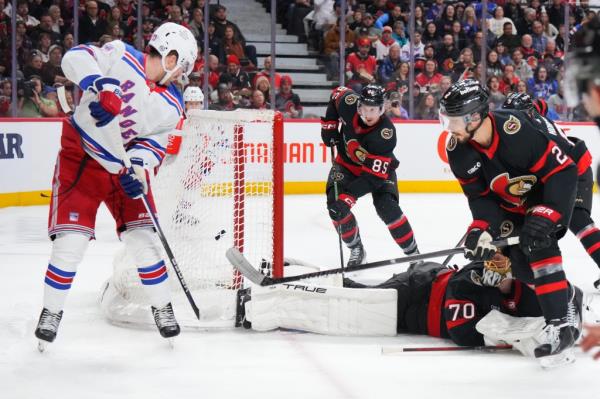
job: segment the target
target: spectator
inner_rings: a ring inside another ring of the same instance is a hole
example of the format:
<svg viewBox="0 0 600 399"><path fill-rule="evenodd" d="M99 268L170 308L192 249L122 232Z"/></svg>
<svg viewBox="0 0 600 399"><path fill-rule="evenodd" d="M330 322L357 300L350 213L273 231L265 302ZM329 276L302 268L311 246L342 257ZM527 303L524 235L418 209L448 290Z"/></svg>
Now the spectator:
<svg viewBox="0 0 600 399"><path fill-rule="evenodd" d="M540 20L543 26L543 32L545 36L549 39L555 39L559 32L555 25L554 25L550 22L549 17L547 12L542 12L540 18Z"/></svg>
<svg viewBox="0 0 600 399"><path fill-rule="evenodd" d="M448 76L443 76L440 83L440 90L439 95L440 97L448 90L452 83L452 81L450 77Z"/></svg>
<svg viewBox="0 0 600 399"><path fill-rule="evenodd" d="M21 21L24 22L27 28L33 28L39 25L40 21L33 16L29 14L29 6L27 0L18 0L17 5L16 17L17 21Z"/></svg>
<svg viewBox="0 0 600 399"><path fill-rule="evenodd" d="M234 37L235 41L240 43L247 58L251 61L253 65L257 65L256 56L256 48L253 46L246 46L246 40L238 26L234 23L228 20L227 19L226 8L222 5L216 5L212 19L215 29L214 36L222 40L225 38L225 32L227 27L231 27L234 32ZM239 58L239 54L237 54Z"/></svg>
<svg viewBox="0 0 600 399"><path fill-rule="evenodd" d="M441 17L444 10L444 0L435 0L435 1L429 8L426 14L426 17L428 21L433 21L437 20Z"/></svg>
<svg viewBox="0 0 600 399"><path fill-rule="evenodd" d="M533 40L531 35L527 34L522 36L521 41L521 45L520 49L522 53L523 57L529 65L536 65L537 61L540 57L540 53L537 52L533 47Z"/></svg>
<svg viewBox="0 0 600 399"><path fill-rule="evenodd" d="M43 65L42 56L35 51L31 56L28 65L23 69L23 73L26 80L32 79L32 76L38 76L38 77L42 75L42 69Z"/></svg>
<svg viewBox="0 0 600 399"><path fill-rule="evenodd" d="M455 10L454 5L448 4L445 8L440 18L436 23L438 32L441 35L452 33L452 26L456 19L455 14Z"/></svg>
<svg viewBox="0 0 600 399"><path fill-rule="evenodd" d="M188 27L198 42L199 41L203 41L204 29L204 17L203 10L199 8L194 8L192 12L192 18L188 25Z"/></svg>
<svg viewBox="0 0 600 399"><path fill-rule="evenodd" d="M219 66L220 65L218 57L210 53L208 60L209 73L208 82L212 90L216 89L218 85L220 79L220 75ZM203 68L200 72L200 78L203 83L204 80L204 72Z"/></svg>
<svg viewBox="0 0 600 399"><path fill-rule="evenodd" d="M386 26L393 28L395 23L399 21L403 23L402 9L400 5L396 4L391 10L380 15L375 22L375 27L382 29Z"/></svg>
<svg viewBox="0 0 600 399"><path fill-rule="evenodd" d="M376 41L374 45L376 52L376 59L379 61L384 59L388 54L390 46L391 46L397 42L392 38L392 28L389 26L384 26L381 38Z"/></svg>
<svg viewBox="0 0 600 399"><path fill-rule="evenodd" d="M33 75L29 81L24 82L24 86L23 89L18 91L19 96L18 103L18 116L30 118L53 117L58 115L58 109L55 102L46 98L43 94L42 89L41 77Z"/></svg>
<svg viewBox="0 0 600 399"><path fill-rule="evenodd" d="M543 66L539 66L536 70L534 76L527 81L527 85L529 93L535 98L538 98L548 100L551 95L557 93L558 85L557 81L549 77L547 69Z"/></svg>
<svg viewBox="0 0 600 399"><path fill-rule="evenodd" d="M0 82L0 117L8 117L12 116L11 104L12 96L12 85L10 80L6 79L1 81Z"/></svg>
<svg viewBox="0 0 600 399"><path fill-rule="evenodd" d="M494 49L498 55L499 60L503 66L512 63L512 57L504 43L504 42L499 40L496 45Z"/></svg>
<svg viewBox="0 0 600 399"><path fill-rule="evenodd" d="M456 20L452 25L451 31L450 33L452 34L454 42L457 48L460 50L464 49L467 45L468 41L466 36L462 30L462 26L460 22L461 21Z"/></svg>
<svg viewBox="0 0 600 399"><path fill-rule="evenodd" d="M231 83L230 87L234 96L237 95L237 92L242 89L251 87L250 79L247 73L241 70L241 66L240 61L235 55L228 55L227 58L227 73L221 75L221 78L225 77Z"/></svg>
<svg viewBox="0 0 600 399"><path fill-rule="evenodd" d="M421 34L415 31L413 41L413 61L424 56L424 45L421 41ZM401 57L402 61L411 61L410 56L410 43L407 43L402 47L401 52Z"/></svg>
<svg viewBox="0 0 600 399"><path fill-rule="evenodd" d="M366 28L368 37L371 42L378 40L381 35L382 31L374 26L374 19L372 14L366 13L362 20L361 26L355 30L355 36L359 36L361 28Z"/></svg>
<svg viewBox="0 0 600 399"><path fill-rule="evenodd" d="M515 35L517 34L517 30L512 20L504 15L504 9L501 7L497 7L494 11L493 17L490 21L490 29L496 36L500 36L504 34L505 30L504 29L504 23L510 23L512 30L512 34Z"/></svg>
<svg viewBox="0 0 600 399"><path fill-rule="evenodd" d="M201 78L201 73L198 71L193 71L189 76L189 82L187 86L198 87L202 88L203 86L203 82Z"/></svg>
<svg viewBox="0 0 600 399"><path fill-rule="evenodd" d="M369 55L369 51L371 47L369 40L366 38L358 39L358 51L350 54L347 59L346 66L346 74L349 80L348 84L355 92L360 92L363 86L374 82L375 80L377 64L374 56Z"/></svg>
<svg viewBox="0 0 600 399"><path fill-rule="evenodd" d="M508 52L512 52L512 51L520 46L521 42L520 38L517 35L513 34L513 25L506 21L503 28L503 34L498 38L498 42L502 42L507 49Z"/></svg>
<svg viewBox="0 0 600 399"><path fill-rule="evenodd" d="M487 60L486 67L487 65L486 76L494 76L498 77L502 75L503 71L503 67L501 62L499 61L498 54L495 50L491 50L487 56Z"/></svg>
<svg viewBox="0 0 600 399"><path fill-rule="evenodd" d="M63 34L65 30L65 23L61 15L61 10L59 6L55 5L51 5L48 10L48 12L52 20L52 31L58 34Z"/></svg>
<svg viewBox="0 0 600 399"><path fill-rule="evenodd" d="M415 119L422 120L438 120L438 108L437 101L434 95L430 93L426 93L422 98L417 107L416 111Z"/></svg>
<svg viewBox="0 0 600 399"><path fill-rule="evenodd" d="M439 42L440 38L440 37L438 33L436 24L433 22L428 22L426 26L425 30L422 35L422 42L426 45L432 45L437 46Z"/></svg>
<svg viewBox="0 0 600 399"><path fill-rule="evenodd" d="M489 100L490 110L500 109L502 105L506 99L506 97L500 90L500 82L498 76L489 76L487 85L489 92Z"/></svg>
<svg viewBox="0 0 600 399"><path fill-rule="evenodd" d="M41 77L44 84L48 86L53 86L56 84L65 85L70 81L65 77L61 67L61 63L63 54L62 48L58 45L51 45L49 52L49 61L43 65Z"/></svg>
<svg viewBox="0 0 600 399"><path fill-rule="evenodd" d="M395 91L390 93L389 101L385 103L386 109L386 115L391 118L404 119L402 120L410 119L407 111L402 105L402 96L399 92Z"/></svg>
<svg viewBox="0 0 600 399"><path fill-rule="evenodd" d="M221 64L225 64L226 59L225 58L225 52L222 44L222 40L215 35L215 24L211 21L208 27L208 42L209 50L210 54L213 54L218 57L218 59ZM202 37L200 41L200 45L204 45L204 38Z"/></svg>
<svg viewBox="0 0 600 399"><path fill-rule="evenodd" d="M528 34L532 32L532 26L533 22L537 20L537 12L532 8L527 8L525 11L525 17L522 28L521 26L518 33L523 34Z"/></svg>
<svg viewBox="0 0 600 399"><path fill-rule="evenodd" d="M408 91L409 79L409 64L406 62L401 62L399 66L396 69L392 77L394 83L391 88L398 91L403 93Z"/></svg>
<svg viewBox="0 0 600 399"><path fill-rule="evenodd" d="M473 54L474 60L477 63L481 61L482 50L483 42L483 33L481 32L477 32L474 34L473 43L468 47L472 50ZM489 53L491 49L487 48L486 49L486 53Z"/></svg>
<svg viewBox="0 0 600 399"><path fill-rule="evenodd" d="M430 60L435 60L435 49L433 45L430 44L425 46L423 57L425 61Z"/></svg>
<svg viewBox="0 0 600 399"><path fill-rule="evenodd" d="M254 89L262 91L266 99L270 98L270 82L268 78L264 76L260 76L256 81L256 85L255 85Z"/></svg>
<svg viewBox="0 0 600 399"><path fill-rule="evenodd" d="M473 53L470 48L466 48L460 53L459 62L455 64L452 69L452 75L453 81L462 80L471 77L478 79L472 76L476 69L477 65L474 61Z"/></svg>
<svg viewBox="0 0 600 399"><path fill-rule="evenodd" d="M50 46L52 45L52 42L49 34L45 32L44 32L40 34L40 38L36 48L37 53L41 56L44 63L48 62Z"/></svg>
<svg viewBox="0 0 600 399"><path fill-rule="evenodd" d="M550 76L554 77L559 69L563 64L564 53L560 51L556 48L556 42L552 39L548 39L546 46L545 52L542 56L542 63L548 70Z"/></svg>
<svg viewBox="0 0 600 399"><path fill-rule="evenodd" d="M458 49L454 45L454 40L452 35L446 34L443 39L441 46L436 53L436 60L443 74L453 73L454 65L458 60L460 54Z"/></svg>
<svg viewBox="0 0 600 399"><path fill-rule="evenodd" d="M539 54L543 54L545 51L548 39L545 35L543 29L543 24L539 21L534 21L532 25L532 31L533 31L531 35L532 39L532 48Z"/></svg>
<svg viewBox="0 0 600 399"><path fill-rule="evenodd" d="M362 21L363 15L362 11L359 9L352 14L347 22L347 26L348 26L350 30L354 31L356 29L360 27Z"/></svg>
<svg viewBox="0 0 600 399"><path fill-rule="evenodd" d="M499 86L501 92L505 95L512 91L515 91L517 85L520 81L518 77L514 74L514 65L508 64L504 66L502 78L500 79Z"/></svg>
<svg viewBox="0 0 600 399"><path fill-rule="evenodd" d="M183 19L183 15L181 9L178 5L173 4L169 7L168 18L165 22L171 22L182 25L184 21Z"/></svg>
<svg viewBox="0 0 600 399"><path fill-rule="evenodd" d="M512 20L516 27L518 32L521 32L524 22L524 14L523 9L520 4L519 5L520 0L508 0L504 5L504 13L506 17Z"/></svg>
<svg viewBox="0 0 600 399"><path fill-rule="evenodd" d="M408 43L408 39L406 36L405 26L403 22L401 21L397 21L394 23L392 37L399 45L401 47Z"/></svg>
<svg viewBox="0 0 600 399"><path fill-rule="evenodd" d="M526 82L521 80L515 86L515 91L518 93L524 93L531 94L529 93L528 92L527 84Z"/></svg>
<svg viewBox="0 0 600 399"><path fill-rule="evenodd" d="M271 109L270 105L266 102L264 93L260 90L257 89L252 92L251 100L249 109L259 110L264 109Z"/></svg>
<svg viewBox="0 0 600 399"><path fill-rule="evenodd" d="M379 82L385 87L387 83L391 82L393 79L393 75L396 70L401 63L400 56L400 47L396 42L390 47L388 56L385 57L381 63L378 69Z"/></svg>
<svg viewBox="0 0 600 399"><path fill-rule="evenodd" d="M386 4L386 0L373 0L371 5L367 6L367 11L371 14L376 18L377 18L384 14L387 10Z"/></svg>
<svg viewBox="0 0 600 399"><path fill-rule="evenodd" d="M521 80L526 81L533 76L533 72L531 68L525 61L523 58L523 52L519 49L514 49L512 57L512 64L514 65L515 75Z"/></svg>
<svg viewBox="0 0 600 399"><path fill-rule="evenodd" d="M324 38L324 62L328 80L339 80L339 43L340 41L339 26L336 22L332 28L327 31ZM345 46L347 51L352 47L355 40L355 33L346 25L346 42Z"/></svg>
<svg viewBox="0 0 600 399"><path fill-rule="evenodd" d="M549 111L551 110L557 115L557 119L564 121L568 120L568 108L566 102L564 98L564 85L561 81L558 85L557 92L553 94L547 100Z"/></svg>
<svg viewBox="0 0 600 399"><path fill-rule="evenodd" d="M464 17L462 23L463 30L467 37L472 38L476 35L474 34L479 31L479 22L475 13L475 9L471 6L465 7Z"/></svg>
<svg viewBox="0 0 600 399"><path fill-rule="evenodd" d="M270 84L270 71L272 63L271 62L271 56L264 58L263 65L263 69L256 74L252 82L252 86L256 88L257 86L257 80L261 77L266 77ZM275 85L275 89L279 89L280 85L281 75L275 71L275 78L274 76Z"/></svg>
<svg viewBox="0 0 600 399"><path fill-rule="evenodd" d="M425 66L424 71L420 73L416 76L415 81L418 86L421 93L435 93L439 92L439 85L443 76L437 72L437 63L433 60L429 60L425 62Z"/></svg>
<svg viewBox="0 0 600 399"><path fill-rule="evenodd" d="M275 108L282 113L285 118L302 118L303 114L303 108L299 96L292 91L292 80L289 76L285 75L281 79L281 87L275 98Z"/></svg>
<svg viewBox="0 0 600 399"><path fill-rule="evenodd" d="M62 46L65 50L66 51L70 50L74 45L74 38L72 33L66 33L62 41Z"/></svg>
<svg viewBox="0 0 600 399"><path fill-rule="evenodd" d="M98 7L97 2L93 0L90 0L85 3L85 14L79 19L79 39L81 43L96 42L106 32L108 27L107 22L99 17L98 12Z"/></svg>
<svg viewBox="0 0 600 399"><path fill-rule="evenodd" d="M54 32L53 27L53 22L52 17L48 14L43 14L40 18L40 23L36 27L32 29L30 37L37 47L41 38L41 34L44 33L48 35L50 40L50 44L59 42L61 37L59 33Z"/></svg>
<svg viewBox="0 0 600 399"><path fill-rule="evenodd" d="M106 21L107 27L107 31L109 34L113 32L115 26L118 26L121 31L126 35L129 31L128 25L123 21L121 12L121 8L116 6L111 8Z"/></svg>
<svg viewBox="0 0 600 399"><path fill-rule="evenodd" d="M314 0L314 5L313 10L309 12L303 19L304 25L304 33L310 40L311 48L318 48L318 39L322 34L323 32L327 32L336 22L336 16L334 12L334 0ZM300 7L310 9L310 2L306 2L300 0ZM359 25L362 20L362 15L357 19L355 25ZM298 1L295 6L298 7ZM308 28L312 26L312 30Z"/></svg>
<svg viewBox="0 0 600 399"><path fill-rule="evenodd" d="M565 18L563 0L551 0L551 5L547 6L547 11L550 23L555 26L559 26L563 23Z"/></svg>
<svg viewBox="0 0 600 399"><path fill-rule="evenodd" d="M245 53L244 48L241 43L236 40L235 36L235 32L233 26L225 26L224 37L222 41L224 50L227 56L231 55L235 55L240 61L244 66L254 67L251 61L247 58Z"/></svg>
<svg viewBox="0 0 600 399"><path fill-rule="evenodd" d="M213 110L224 111L229 111L233 110L237 108L233 101L233 97L231 91L229 87L226 83L220 83L217 88L217 92L218 98L217 102L210 104L209 109Z"/></svg>

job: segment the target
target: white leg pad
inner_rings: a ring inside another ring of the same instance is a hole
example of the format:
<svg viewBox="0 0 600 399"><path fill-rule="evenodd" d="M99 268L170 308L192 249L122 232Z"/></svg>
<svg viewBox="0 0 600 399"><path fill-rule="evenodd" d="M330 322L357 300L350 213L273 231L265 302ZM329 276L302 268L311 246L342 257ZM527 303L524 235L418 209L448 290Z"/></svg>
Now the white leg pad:
<svg viewBox="0 0 600 399"><path fill-rule="evenodd" d="M286 328L331 335L366 336L395 336L397 331L397 291L392 289L356 289L291 283L267 287L253 287L250 301L245 304L246 317L252 324L253 330L266 331L278 328Z"/></svg>
<svg viewBox="0 0 600 399"><path fill-rule="evenodd" d="M542 342L539 338L546 323L542 317L516 317L502 313L496 310L492 310L476 324L477 331L484 335L486 344L493 345L505 343L511 345L525 356L534 357L534 349Z"/></svg>

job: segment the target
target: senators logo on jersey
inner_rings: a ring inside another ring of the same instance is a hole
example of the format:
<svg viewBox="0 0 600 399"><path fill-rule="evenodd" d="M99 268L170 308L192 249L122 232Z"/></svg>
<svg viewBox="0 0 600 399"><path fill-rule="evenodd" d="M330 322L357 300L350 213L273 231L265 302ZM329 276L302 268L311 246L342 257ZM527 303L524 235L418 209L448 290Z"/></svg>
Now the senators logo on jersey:
<svg viewBox="0 0 600 399"><path fill-rule="evenodd" d="M521 128L521 123L517 118L512 115L511 115L508 120L504 123L503 127L504 131L508 134L514 134L518 132Z"/></svg>
<svg viewBox="0 0 600 399"><path fill-rule="evenodd" d="M493 179L490 185L491 190L501 197L501 198L509 203L516 205L522 205L528 192L530 191L537 182L537 177L533 175L529 175L510 178L508 173L502 173Z"/></svg>

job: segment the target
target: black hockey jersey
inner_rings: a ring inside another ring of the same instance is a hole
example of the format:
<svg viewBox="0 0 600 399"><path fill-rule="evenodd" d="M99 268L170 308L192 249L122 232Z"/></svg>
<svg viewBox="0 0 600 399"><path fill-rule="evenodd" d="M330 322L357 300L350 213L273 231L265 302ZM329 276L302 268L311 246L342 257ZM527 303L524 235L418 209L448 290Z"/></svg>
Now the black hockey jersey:
<svg viewBox="0 0 600 399"><path fill-rule="evenodd" d="M531 120L524 112L516 110L491 111L488 115L492 123L492 143L487 149L472 140L460 145L452 135L447 145L447 152L450 166L468 199L474 220L488 227L494 236L498 236L503 217L504 211L508 211L523 214L532 206L542 204L551 208L561 214L560 224L564 226L568 225L573 206L577 181L577 167L568 154L567 143L550 134L537 123Z"/></svg>
<svg viewBox="0 0 600 399"><path fill-rule="evenodd" d="M352 193L358 197L374 190L381 186L398 164L393 152L397 141L395 128L388 116L382 115L378 123L372 127L364 124L357 111L357 104L359 97L354 91L346 87L341 86L333 91L326 112L325 119L332 121L341 120L340 136L337 141L337 155L335 162L343 166L356 176L361 176L353 185Z"/></svg>

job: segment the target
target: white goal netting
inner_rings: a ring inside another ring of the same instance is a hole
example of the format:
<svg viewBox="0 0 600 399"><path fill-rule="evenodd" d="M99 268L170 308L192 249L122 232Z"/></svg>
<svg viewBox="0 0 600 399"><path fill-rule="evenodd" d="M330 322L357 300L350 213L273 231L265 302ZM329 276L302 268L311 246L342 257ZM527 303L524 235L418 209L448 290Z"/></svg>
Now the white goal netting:
<svg viewBox="0 0 600 399"><path fill-rule="evenodd" d="M253 265L267 265L265 272L272 273L273 259L282 258L276 243L281 241L281 190L282 178L279 174L277 165L282 137L281 126L281 122L272 111L237 110L232 112L198 111L189 114L183 130L180 154L167 156L152 184L152 188L160 223L184 277L202 314L201 324L195 319L182 291L174 271L169 271L176 315L182 325L209 327L228 327L233 325L236 290L244 285L242 278L231 266L225 257L226 250L231 247L239 248ZM114 323L139 325L152 324L148 303L133 261L124 249L115 258L113 275L106 285L102 300L103 313ZM171 267L165 255L165 262Z"/></svg>

